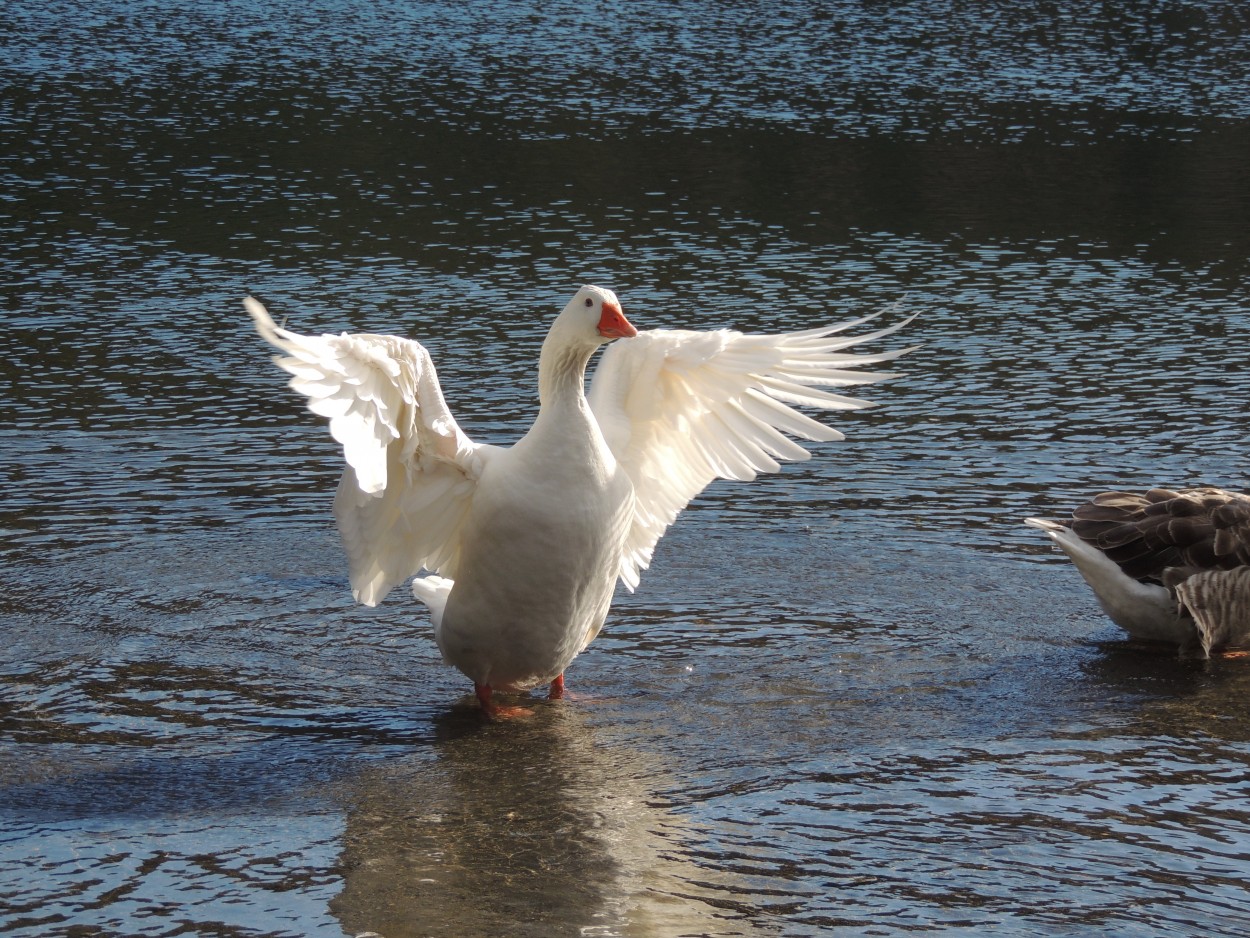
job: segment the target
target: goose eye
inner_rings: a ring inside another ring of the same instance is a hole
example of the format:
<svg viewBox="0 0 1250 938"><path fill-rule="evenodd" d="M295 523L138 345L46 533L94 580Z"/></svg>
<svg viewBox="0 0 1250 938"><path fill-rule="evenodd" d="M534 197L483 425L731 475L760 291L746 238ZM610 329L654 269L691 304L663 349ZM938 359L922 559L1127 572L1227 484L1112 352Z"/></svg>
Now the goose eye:
<svg viewBox="0 0 1250 938"><path fill-rule="evenodd" d="M589 297L585 299L585 307L589 307L593 306L593 300Z"/></svg>

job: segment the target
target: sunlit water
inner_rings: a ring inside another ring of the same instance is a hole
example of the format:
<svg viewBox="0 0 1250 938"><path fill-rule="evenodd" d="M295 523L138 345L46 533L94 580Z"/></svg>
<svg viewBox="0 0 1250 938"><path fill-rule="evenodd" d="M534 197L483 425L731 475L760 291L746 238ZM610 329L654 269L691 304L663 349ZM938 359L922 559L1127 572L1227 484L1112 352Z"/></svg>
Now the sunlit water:
<svg viewBox="0 0 1250 938"><path fill-rule="evenodd" d="M0 54L0 470L4 471L0 676L0 932L37 935L902 935L1244 935L1250 928L1250 672L1243 661L1185 662L1131 648L1022 516L1060 514L1099 488L1204 483L1243 488L1247 480L1250 32L1241 3L1132 4L1124 11L1069 4L805 4L787 14L722 4L363 4L18 3L6 6ZM585 280L614 287L636 325L794 329L888 307L921 313L902 341L924 343L872 397L881 407L835 419L849 437L769 480L713 487L664 539L638 593L620 596L604 633L568 673L575 696L510 725L484 724L438 656L420 608L398 591L376 611L352 606L328 507L341 459L324 428L283 385L238 303L253 291L298 330L399 331L428 344L459 422L478 440L511 441L534 415L536 351L550 317Z"/></svg>

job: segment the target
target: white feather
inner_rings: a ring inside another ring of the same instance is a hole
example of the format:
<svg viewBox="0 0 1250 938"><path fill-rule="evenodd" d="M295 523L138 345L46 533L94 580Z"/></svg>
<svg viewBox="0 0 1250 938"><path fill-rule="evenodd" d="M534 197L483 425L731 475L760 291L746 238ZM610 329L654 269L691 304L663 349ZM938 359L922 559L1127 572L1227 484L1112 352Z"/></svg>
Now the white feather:
<svg viewBox="0 0 1250 938"><path fill-rule="evenodd" d="M810 459L810 453L782 432L812 440L840 440L841 433L787 406L793 404L833 411L870 407L870 402L824 391L819 388L869 383L892 376L884 373L860 373L848 369L895 359L911 349L858 356L840 350L892 334L911 319L866 334L833 339L829 337L873 318L867 317L849 323L781 335L748 335L733 331L650 330L613 344L604 353L590 385L588 399L611 450L633 483L636 497L634 520L627 539L619 577L629 590L636 587L659 539L684 507L716 478L750 481L759 473L777 471L780 461Z"/></svg>
<svg viewBox="0 0 1250 938"><path fill-rule="evenodd" d="M493 448L473 443L459 428L446 406L429 353L417 342L397 337L363 334L304 336L277 327L261 303L249 297L244 303L262 337L287 354L274 358L276 364L294 376L289 386L308 397L309 410L330 419L330 432L342 446L347 466L336 493L334 511L348 558L353 595L363 604L374 606L397 584L424 568L454 576L457 535L484 461Z"/></svg>

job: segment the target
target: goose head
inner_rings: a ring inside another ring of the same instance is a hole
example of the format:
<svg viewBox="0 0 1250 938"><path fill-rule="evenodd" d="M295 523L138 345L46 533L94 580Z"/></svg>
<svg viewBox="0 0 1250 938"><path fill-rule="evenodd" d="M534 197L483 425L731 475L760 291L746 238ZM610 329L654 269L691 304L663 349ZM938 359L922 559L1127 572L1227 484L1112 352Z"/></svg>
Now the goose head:
<svg viewBox="0 0 1250 938"><path fill-rule="evenodd" d="M553 401L562 393L579 399L583 394L584 371L589 360L599 346L615 339L636 336L637 331L624 316L615 294L610 290L591 285L582 287L554 321L541 349L539 367L540 402Z"/></svg>
<svg viewBox="0 0 1250 938"><path fill-rule="evenodd" d="M570 347L586 347L593 348L615 339L635 336L637 331L624 316L618 299L611 290L591 285L582 286L554 321L550 337Z"/></svg>

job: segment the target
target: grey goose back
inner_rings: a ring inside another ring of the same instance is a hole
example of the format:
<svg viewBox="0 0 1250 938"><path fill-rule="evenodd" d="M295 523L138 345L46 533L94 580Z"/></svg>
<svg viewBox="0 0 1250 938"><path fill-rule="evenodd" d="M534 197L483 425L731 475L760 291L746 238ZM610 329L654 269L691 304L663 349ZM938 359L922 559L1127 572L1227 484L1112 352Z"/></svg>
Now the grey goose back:
<svg viewBox="0 0 1250 938"><path fill-rule="evenodd" d="M1024 523L1042 530L1068 555L1095 594L1106 614L1136 640L1176 645L1182 655L1201 655L1250 647L1250 496L1209 486L1179 490L1154 488L1143 494L1104 492L1075 510L1070 521L1027 518Z"/></svg>

